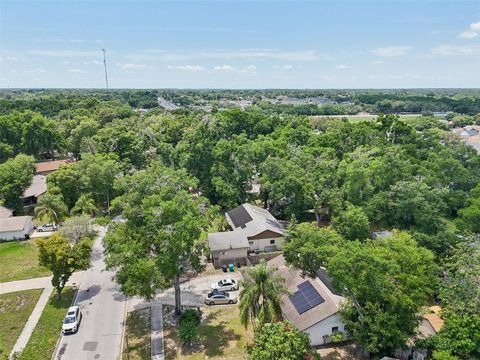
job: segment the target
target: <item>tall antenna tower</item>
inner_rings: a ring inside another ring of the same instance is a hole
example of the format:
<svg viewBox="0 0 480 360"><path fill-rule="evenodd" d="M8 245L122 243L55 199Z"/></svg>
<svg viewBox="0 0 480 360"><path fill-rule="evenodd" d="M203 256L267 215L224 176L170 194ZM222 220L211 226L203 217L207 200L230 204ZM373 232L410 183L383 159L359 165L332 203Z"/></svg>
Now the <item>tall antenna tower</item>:
<svg viewBox="0 0 480 360"><path fill-rule="evenodd" d="M107 93L109 89L108 84L107 66L106 61L106 50L104 49L102 49L103 54L103 58L105 74L106 88Z"/></svg>

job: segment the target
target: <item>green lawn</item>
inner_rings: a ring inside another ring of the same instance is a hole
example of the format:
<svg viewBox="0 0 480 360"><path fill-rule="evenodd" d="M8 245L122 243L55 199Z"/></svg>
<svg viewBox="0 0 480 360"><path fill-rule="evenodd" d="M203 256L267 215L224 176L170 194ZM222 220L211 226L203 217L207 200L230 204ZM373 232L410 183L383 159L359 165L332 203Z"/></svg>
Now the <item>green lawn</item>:
<svg viewBox="0 0 480 360"><path fill-rule="evenodd" d="M124 342L124 346L123 359L136 360L151 359L151 328L150 307L147 308L133 311L128 314L126 321L126 338L128 341L128 350L127 347L127 341ZM127 350L129 355L127 358Z"/></svg>
<svg viewBox="0 0 480 360"><path fill-rule="evenodd" d="M33 333L26 347L20 356L20 360L41 360L50 359L55 348L58 339L60 335L63 319L69 306L71 305L75 292L72 288L65 288L61 300L57 300L57 296L55 292L53 293L42 314Z"/></svg>
<svg viewBox="0 0 480 360"><path fill-rule="evenodd" d="M244 328L239 319L239 310L238 306L215 306L202 308L206 320L198 327L198 341L193 348L188 348L182 347L178 337L178 328L164 322L165 359L170 360L202 360L206 359L213 360L227 359L234 360L242 360L247 359L245 346L252 341L252 333L251 326L247 329ZM164 306L164 314L168 311Z"/></svg>
<svg viewBox="0 0 480 360"><path fill-rule="evenodd" d="M47 276L51 273L45 268L38 265L38 250L34 239L26 241L17 241L0 243L0 282L4 282Z"/></svg>
<svg viewBox="0 0 480 360"><path fill-rule="evenodd" d="M43 290L41 289L36 289L5 294L0 295L0 359L6 358L12 349L16 341L36 304Z"/></svg>

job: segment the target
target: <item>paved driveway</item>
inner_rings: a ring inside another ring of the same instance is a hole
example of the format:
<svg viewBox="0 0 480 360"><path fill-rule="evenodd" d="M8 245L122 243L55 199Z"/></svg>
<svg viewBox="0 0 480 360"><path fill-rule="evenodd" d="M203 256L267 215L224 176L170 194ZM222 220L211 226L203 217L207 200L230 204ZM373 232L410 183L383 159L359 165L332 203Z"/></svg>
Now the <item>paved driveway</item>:
<svg viewBox="0 0 480 360"><path fill-rule="evenodd" d="M232 278L238 281L242 279L242 274L238 271L231 273L223 273L220 269L213 274L209 272L208 274L202 274L181 284L181 301L182 305L196 307L204 306L204 299L210 290L211 284L225 278ZM154 301L164 304L171 305L175 305L174 296L174 288L169 288L157 294ZM145 307L151 305L138 298L129 299L129 311ZM238 297L239 290L231 293Z"/></svg>

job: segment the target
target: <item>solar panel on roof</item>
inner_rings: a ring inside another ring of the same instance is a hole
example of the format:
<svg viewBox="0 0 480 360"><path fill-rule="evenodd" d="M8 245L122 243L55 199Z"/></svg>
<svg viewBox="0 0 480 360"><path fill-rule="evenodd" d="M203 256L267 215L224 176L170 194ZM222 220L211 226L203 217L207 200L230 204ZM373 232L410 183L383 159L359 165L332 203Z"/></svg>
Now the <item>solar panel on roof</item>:
<svg viewBox="0 0 480 360"><path fill-rule="evenodd" d="M324 299L313 286L310 281L306 281L296 286L299 290L294 293L290 296L290 300L295 308L299 314L301 314L318 305L319 305L325 301Z"/></svg>
<svg viewBox="0 0 480 360"><path fill-rule="evenodd" d="M234 224L235 228L240 227L244 227L246 223L247 223L253 220L252 218L243 205L238 207L227 212L227 214L230 218Z"/></svg>

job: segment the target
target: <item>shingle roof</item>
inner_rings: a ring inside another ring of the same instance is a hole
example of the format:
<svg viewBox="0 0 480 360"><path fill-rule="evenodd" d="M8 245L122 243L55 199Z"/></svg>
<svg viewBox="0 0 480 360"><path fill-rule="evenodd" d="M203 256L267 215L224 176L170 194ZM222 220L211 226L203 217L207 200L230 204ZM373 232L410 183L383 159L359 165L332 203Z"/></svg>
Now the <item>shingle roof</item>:
<svg viewBox="0 0 480 360"><path fill-rule="evenodd" d="M47 172L51 172L56 170L62 165L66 164L70 162L69 160L55 160L53 161L49 161L36 163L36 173Z"/></svg>
<svg viewBox="0 0 480 360"><path fill-rule="evenodd" d="M13 213L13 211L12 210L2 206L0 206L0 218L4 218L11 217Z"/></svg>
<svg viewBox="0 0 480 360"><path fill-rule="evenodd" d="M31 185L24 191L23 198L32 197L37 197L45 193L47 190L46 176L42 175L34 175L32 181Z"/></svg>
<svg viewBox="0 0 480 360"><path fill-rule="evenodd" d="M249 237L254 236L267 230L283 235L284 231L283 227L268 210L246 203L226 213L226 217L227 221L234 231L238 229L244 229L248 238Z"/></svg>
<svg viewBox="0 0 480 360"><path fill-rule="evenodd" d="M343 301L343 297L333 294L323 282L319 279L303 278L300 271L289 268L285 263L283 255L279 255L267 263L272 266L276 266L278 272L285 280L285 284L291 293L297 291L298 285L304 282L308 279L312 285L323 298L324 302L300 314L297 311L287 295L283 296L281 307L282 311L283 317L293 322L301 332L311 327L338 312Z"/></svg>
<svg viewBox="0 0 480 360"><path fill-rule="evenodd" d="M28 222L31 221L32 217L30 216L15 216L17 217L0 218L0 232L18 231L23 230Z"/></svg>
<svg viewBox="0 0 480 360"><path fill-rule="evenodd" d="M236 231L222 232L212 233L208 234L208 240L211 251L218 251L232 249L248 248L249 246L248 240L244 232L240 230L241 231Z"/></svg>

